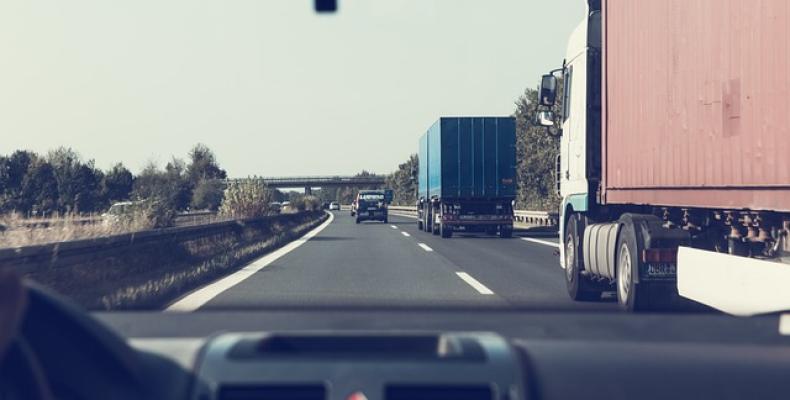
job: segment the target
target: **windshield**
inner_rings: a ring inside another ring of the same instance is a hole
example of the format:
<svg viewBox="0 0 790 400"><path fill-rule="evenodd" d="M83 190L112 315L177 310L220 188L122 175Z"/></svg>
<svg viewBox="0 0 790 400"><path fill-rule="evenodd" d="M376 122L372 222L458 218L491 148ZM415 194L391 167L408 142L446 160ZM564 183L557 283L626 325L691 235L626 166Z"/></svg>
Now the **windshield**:
<svg viewBox="0 0 790 400"><path fill-rule="evenodd" d="M786 72L787 42L753 44L730 32L755 32L754 37L776 36L756 18L732 19L738 29L714 26L699 15L650 15L636 0L601 10L601 1L446 0L341 1L336 12L316 13L312 1L100 1L38 2L7 0L0 7L0 132L0 263L92 310L160 310L183 311L319 307L492 308L582 312L723 311L744 315L786 309L790 216L790 167L788 163L788 77L778 73L762 80L764 65ZM759 13L733 5L732 15ZM47 256L24 257L34 250Z"/></svg>

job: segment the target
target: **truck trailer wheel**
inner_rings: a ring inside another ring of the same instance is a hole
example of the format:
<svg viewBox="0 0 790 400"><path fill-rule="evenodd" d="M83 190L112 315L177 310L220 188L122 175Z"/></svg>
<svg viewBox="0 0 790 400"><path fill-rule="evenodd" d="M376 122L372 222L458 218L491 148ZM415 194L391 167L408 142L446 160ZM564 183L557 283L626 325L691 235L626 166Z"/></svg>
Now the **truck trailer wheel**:
<svg viewBox="0 0 790 400"><path fill-rule="evenodd" d="M360 219L358 216L356 219L356 224L359 224L360 223Z"/></svg>
<svg viewBox="0 0 790 400"><path fill-rule="evenodd" d="M649 289L647 284L637 284L636 282L640 267L640 262L637 250L637 239L633 223L625 223L622 227L617 242L616 265L617 296L618 302L621 308L627 311L636 311L645 310L650 308L649 299Z"/></svg>
<svg viewBox="0 0 790 400"><path fill-rule="evenodd" d="M424 230L423 222L422 219L418 219L417 223L418 229L419 230Z"/></svg>
<svg viewBox="0 0 790 400"><path fill-rule="evenodd" d="M595 301L600 300L602 291L596 288L596 285L581 273L582 256L582 248L583 244L580 238L579 230L578 215L571 215L566 228L566 236L563 244L565 247L565 274L566 286L569 296L575 301Z"/></svg>
<svg viewBox="0 0 790 400"><path fill-rule="evenodd" d="M499 234L500 238L511 238L513 232L512 227L505 226L501 226L499 230Z"/></svg>

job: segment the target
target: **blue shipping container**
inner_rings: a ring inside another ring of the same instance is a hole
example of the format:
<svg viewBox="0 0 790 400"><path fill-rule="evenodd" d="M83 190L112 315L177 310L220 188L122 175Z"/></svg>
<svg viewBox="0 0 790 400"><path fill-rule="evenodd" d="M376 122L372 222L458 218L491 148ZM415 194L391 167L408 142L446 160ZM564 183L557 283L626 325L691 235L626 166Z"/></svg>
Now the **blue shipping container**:
<svg viewBox="0 0 790 400"><path fill-rule="evenodd" d="M482 199L498 198L511 199L516 197L516 148L515 119L511 117L441 117L419 140L419 179L418 186L419 196L426 199L437 198Z"/></svg>

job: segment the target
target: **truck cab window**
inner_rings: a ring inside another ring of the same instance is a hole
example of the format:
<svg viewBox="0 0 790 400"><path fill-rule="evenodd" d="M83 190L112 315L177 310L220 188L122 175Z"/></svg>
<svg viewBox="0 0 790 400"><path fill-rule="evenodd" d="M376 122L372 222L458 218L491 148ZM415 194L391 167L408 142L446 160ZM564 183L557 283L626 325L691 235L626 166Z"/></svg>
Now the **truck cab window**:
<svg viewBox="0 0 790 400"><path fill-rule="evenodd" d="M563 82L564 84L563 89L563 113L562 111L563 118L563 122L567 120L570 115L571 99L571 88L573 71L573 67L571 66L565 70Z"/></svg>

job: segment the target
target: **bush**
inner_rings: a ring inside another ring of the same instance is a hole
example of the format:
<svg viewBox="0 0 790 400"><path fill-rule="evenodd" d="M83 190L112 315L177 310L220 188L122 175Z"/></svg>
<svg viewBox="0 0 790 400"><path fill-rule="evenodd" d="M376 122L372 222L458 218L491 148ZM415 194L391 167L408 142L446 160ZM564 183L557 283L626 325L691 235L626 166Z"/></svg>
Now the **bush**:
<svg viewBox="0 0 790 400"><path fill-rule="evenodd" d="M269 213L269 204L272 200L272 194L266 187L262 180L252 179L236 182L230 182L225 190L219 211L220 215L233 218L253 218L265 216Z"/></svg>
<svg viewBox="0 0 790 400"><path fill-rule="evenodd" d="M300 203L301 207L299 207L300 211L316 211L321 210L321 200L317 196L309 195L305 195Z"/></svg>
<svg viewBox="0 0 790 400"><path fill-rule="evenodd" d="M224 196L222 182L215 180L200 180L194 190L191 205L192 209L206 209L214 211L220 207Z"/></svg>

